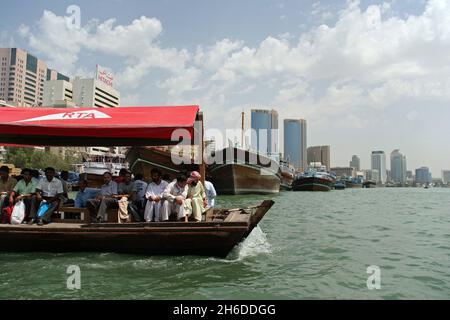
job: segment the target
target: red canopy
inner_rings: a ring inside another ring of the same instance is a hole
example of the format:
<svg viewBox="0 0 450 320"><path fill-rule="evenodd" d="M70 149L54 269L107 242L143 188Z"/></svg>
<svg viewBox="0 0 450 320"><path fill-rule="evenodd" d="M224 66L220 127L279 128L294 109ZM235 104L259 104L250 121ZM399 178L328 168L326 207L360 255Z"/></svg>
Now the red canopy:
<svg viewBox="0 0 450 320"><path fill-rule="evenodd" d="M177 129L186 129L192 138L194 133L194 125L200 107L195 106L151 107L90 108L0 108L0 144L34 145L49 146L122 146L145 145L176 145L179 141L171 141L172 133Z"/></svg>

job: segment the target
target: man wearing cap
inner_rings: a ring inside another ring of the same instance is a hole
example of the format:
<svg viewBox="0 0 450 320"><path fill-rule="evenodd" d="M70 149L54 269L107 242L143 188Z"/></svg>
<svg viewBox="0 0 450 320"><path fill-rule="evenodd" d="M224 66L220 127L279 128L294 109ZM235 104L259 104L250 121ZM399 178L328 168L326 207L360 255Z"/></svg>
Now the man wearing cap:
<svg viewBox="0 0 450 320"><path fill-rule="evenodd" d="M207 206L207 200L205 190L203 185L201 181L200 182L201 176L197 171L192 171L187 182L188 183L187 198L185 204L186 210L191 213L196 222L200 222L202 219L202 215L205 210Z"/></svg>

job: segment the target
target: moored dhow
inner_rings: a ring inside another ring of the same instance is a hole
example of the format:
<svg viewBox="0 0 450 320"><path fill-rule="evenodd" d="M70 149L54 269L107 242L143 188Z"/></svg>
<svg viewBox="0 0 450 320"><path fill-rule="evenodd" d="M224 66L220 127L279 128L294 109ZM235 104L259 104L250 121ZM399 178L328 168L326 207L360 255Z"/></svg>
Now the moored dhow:
<svg viewBox="0 0 450 320"><path fill-rule="evenodd" d="M292 190L292 184L294 179L295 173L295 169L290 166L288 162L284 160L280 160L279 172L280 182L280 190L282 190L287 191Z"/></svg>
<svg viewBox="0 0 450 320"><path fill-rule="evenodd" d="M363 186L363 182L361 178L345 177L343 180L346 186L346 188L362 188Z"/></svg>
<svg viewBox="0 0 450 320"><path fill-rule="evenodd" d="M310 169L305 172L297 175L294 180L293 185L293 191L330 191L333 187L335 183L335 177L325 171L318 171L314 169Z"/></svg>
<svg viewBox="0 0 450 320"><path fill-rule="evenodd" d="M174 179L178 173L186 172L196 170L196 171L200 170L198 165L194 163L193 159L187 159L186 163L176 165L172 159L172 154L169 147L157 147L135 146L129 149L126 155L126 159L130 164L130 170L134 173L139 173L143 174L145 178L149 178L151 175L151 170L155 168L161 171L163 176L170 181Z"/></svg>
<svg viewBox="0 0 450 320"><path fill-rule="evenodd" d="M277 162L265 156L234 147L228 147L213 153L209 158L208 162L207 173L215 187L218 194L242 195L243 194L275 194L280 192L280 178L278 175L279 166Z"/></svg>

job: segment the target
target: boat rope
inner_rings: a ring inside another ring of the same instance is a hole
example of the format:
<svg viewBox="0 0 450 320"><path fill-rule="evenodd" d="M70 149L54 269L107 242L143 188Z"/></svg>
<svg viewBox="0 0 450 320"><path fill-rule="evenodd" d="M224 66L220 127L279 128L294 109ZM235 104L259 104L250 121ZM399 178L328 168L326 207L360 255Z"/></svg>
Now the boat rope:
<svg viewBox="0 0 450 320"><path fill-rule="evenodd" d="M141 162L155 166L175 173L179 173L180 171L163 165L146 160L139 158L132 164L131 168L132 172L134 168L139 162Z"/></svg>

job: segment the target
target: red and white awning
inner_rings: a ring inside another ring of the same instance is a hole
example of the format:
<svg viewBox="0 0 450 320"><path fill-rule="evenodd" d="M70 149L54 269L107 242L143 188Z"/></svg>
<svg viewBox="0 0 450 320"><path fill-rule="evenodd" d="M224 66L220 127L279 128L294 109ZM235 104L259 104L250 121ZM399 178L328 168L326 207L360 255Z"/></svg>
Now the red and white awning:
<svg viewBox="0 0 450 320"><path fill-rule="evenodd" d="M176 145L179 141L172 141L172 135L176 129L185 129L193 138L195 122L198 116L199 106L133 107L101 108L0 108L0 144L13 145L68 146L123 146L146 145Z"/></svg>

